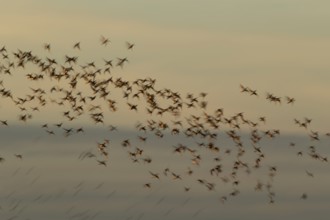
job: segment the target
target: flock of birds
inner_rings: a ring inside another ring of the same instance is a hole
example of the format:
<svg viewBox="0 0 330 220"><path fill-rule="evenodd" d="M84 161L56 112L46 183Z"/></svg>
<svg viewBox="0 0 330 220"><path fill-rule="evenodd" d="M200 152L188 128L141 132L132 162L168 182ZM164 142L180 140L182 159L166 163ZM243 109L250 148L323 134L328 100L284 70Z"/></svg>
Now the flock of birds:
<svg viewBox="0 0 330 220"><path fill-rule="evenodd" d="M250 174L257 170L264 169L269 177L267 181L256 181L254 190L259 191L266 191L269 203L275 203L275 193L273 187L273 180L279 171L277 166L264 163L267 157L262 145L262 140L272 140L278 138L281 134L280 129L264 129L268 119L264 116L260 116L257 120L251 120L242 112L227 115L222 107L210 111L208 107L207 93L203 92L196 94L190 93L183 95L168 88L157 88L155 79L149 78L143 78L130 81L115 73L117 67L121 70L129 62L127 57L121 57L103 60L103 65L96 65L95 60L84 64L79 63L79 55L64 55L64 60L57 60L51 57L52 45L48 43L43 45L46 57L39 56L30 51L19 50L10 53L4 45L0 50L0 88L1 102L11 102L16 109L19 122L27 123L37 118L39 113L55 106L62 110L62 116L58 123L45 122L39 125L48 135L56 135L59 128L66 137L87 132L84 127L69 126L85 117L97 126L104 128L111 132L121 130L115 125L109 124L107 118L124 108L134 114L144 114L148 119L144 121L139 121L133 125L137 133L137 139L126 138L121 141L121 148L125 150L130 162L143 165L157 163L153 158L147 155L147 150L143 147L151 135L160 139L171 138L175 136L181 137L182 142L169 146L169 150L175 155L183 155L189 159L186 172L180 172L171 167L166 167L162 170L154 170L150 167L146 167L146 172L149 177L142 186L146 190L152 189L157 182L164 178L180 181L188 177L193 178L199 184L208 191L217 191L217 187L222 183L232 185L232 191L218 197L223 204L232 197L239 195L242 173ZM312 119L306 117L301 119L293 119L292 123L303 129L314 144L305 151L296 152L298 157L308 157L321 162L328 162L327 156L318 152L317 145L323 134L317 131L313 131L310 126ZM110 163L112 139L95 140L95 150L80 153L79 159L86 159L94 161L101 166L117 166ZM6 83L6 79L16 76L16 71L21 71L29 91L22 95L15 93ZM294 105L296 101L292 96L281 97L267 92L265 100L275 104ZM213 161L206 177L195 176L195 168L203 164L204 160ZM239 88L241 93L251 96L260 96L257 90L241 84ZM18 122L4 118L0 118L1 130ZM73 53L78 54L84 47L79 41L72 45ZM232 146L222 146L219 142L223 137L231 140ZM101 36L100 45L106 47L111 43L108 38ZM225 167L222 163L226 157L231 158L230 167ZM126 49L130 51L135 48L134 43L126 42ZM253 154L254 160L247 160L245 156L248 151ZM183 187L183 192L189 193L192 187L188 184ZM201 152L209 152L209 158L202 158ZM24 154L14 154L19 160L24 160ZM300 199L307 199L307 194L303 191ZM306 171L306 176L313 177L313 173ZM5 162L7 158L0 156L0 162ZM292 142L288 145L294 147L296 143ZM120 98L113 93L123 94ZM330 133L325 133L324 136L330 136ZM190 140L189 145L184 140Z"/></svg>

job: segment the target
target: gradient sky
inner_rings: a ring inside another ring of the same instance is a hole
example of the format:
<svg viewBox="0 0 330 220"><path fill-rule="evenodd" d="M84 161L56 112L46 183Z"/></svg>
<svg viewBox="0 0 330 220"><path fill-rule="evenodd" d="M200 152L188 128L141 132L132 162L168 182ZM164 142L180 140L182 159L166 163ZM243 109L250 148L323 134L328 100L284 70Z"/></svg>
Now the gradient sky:
<svg viewBox="0 0 330 220"><path fill-rule="evenodd" d="M294 132L294 127L281 125L294 118L310 117L315 119L313 122L316 128L325 132L329 129L325 121L330 108L328 101L329 95L328 81L330 81L328 57L330 44L329 38L330 32L326 27L330 16L326 9L330 4L326 1L223 1L168 1L164 2L152 1L37 1L33 1L2 1L4 9L0 16L1 34L1 43L13 51L19 48L34 51L38 54L43 54L42 44L46 42L51 43L53 48L52 56L63 58L65 54L73 53L72 44L80 40L82 47L81 56L88 60L95 59L100 65L104 56L111 57L129 56L130 63L124 71L125 76L133 79L149 76L157 79L158 88L167 87L185 93L192 91L198 92L204 91L209 94L208 98L212 107L223 107L230 112L244 112L255 117L268 114L274 126ZM295 107L278 108L264 100L266 91L279 96L289 95L297 99ZM259 100L239 93L239 83L257 89L260 94ZM100 35L109 37L113 45L107 50L97 46ZM125 41L135 42L136 48L131 54L124 50Z"/></svg>
<svg viewBox="0 0 330 220"><path fill-rule="evenodd" d="M330 66L329 62L330 48L329 12L330 2L323 0L203 0L173 0L161 1L143 0L139 1L71 0L44 1L40 0L2 0L1 4L0 23L0 48L5 45L8 51L30 50L41 56L49 56L64 61L64 55L79 54L79 63L84 64L93 60L99 65L103 65L103 58L129 57L129 64L115 73L131 80L148 77L157 79L157 88L169 88L182 94L208 92L209 111L221 106L229 116L242 111L250 118L257 120L259 116L266 116L269 127L280 129L283 134L305 134L305 131L293 124L293 119L312 118L312 129L323 134L330 131L330 102ZM220 208L212 203L219 200L221 189L215 197L197 189L190 195L188 205L184 205L187 199L177 188L166 187L167 182L162 182L161 186L146 196L141 189L146 173L144 169L135 169L131 164L121 161L122 152L114 150L116 156L114 162L123 165L122 169L112 168L100 171L101 175L96 175L100 167L83 162L74 165L81 150L94 149L96 140L87 138L82 141L78 138L68 141L60 135L59 139L49 137L42 131L36 132L26 124L17 130L24 130L18 139L13 132L6 133L0 126L2 142L0 156L6 157L6 163L0 165L1 177L7 179L0 189L0 195L7 195L0 205L5 210L1 214L7 218L12 217L10 210L20 198L22 202L20 208L39 195L51 195L53 199L44 198L45 206L34 200L26 211L31 219L44 219L43 214L60 212L67 217L88 209L89 203L104 204L103 196L116 192L118 196L111 200L112 209L107 211L107 206L94 207L90 212L91 216L101 211L100 220L118 215L122 219L153 219L160 214L162 219L206 219L220 219L242 219L271 218L309 219L316 215L327 220L329 199L326 194L329 181L327 174L329 166L311 162L304 163L296 159L296 150L285 150L291 137L276 143L285 149L272 155L266 164L281 163L282 173L278 181L279 203L272 207L267 204L267 197L265 193L258 197L251 187L239 198ZM133 114L127 115L127 111L121 111L111 119L111 123L129 128L134 127L137 116ZM287 95L297 100L294 105L275 105L264 98L267 92L283 97ZM1 120L8 118L10 122L17 119L17 111L12 111L13 106L1 100L0 105ZM57 121L61 113L57 108L39 114L33 121L39 126L46 119ZM73 200L76 207L75 211L64 211L72 206L70 191L80 182L84 182L84 193ZM15 91L24 93L27 85L14 76L5 80ZM161 158L157 168L169 163L164 155L171 155L172 151L167 152L151 150L155 158ZM240 93L240 84L256 89L260 97L254 97ZM40 175L42 180L35 183L30 191L20 191L23 183L32 181ZM22 153L28 158L22 167L13 156L14 153ZM101 35L110 38L110 47L101 47L99 41ZM305 176L305 168L319 171L314 180ZM90 188L103 182L107 186L95 194ZM303 201L298 198L306 190L311 196L310 200ZM53 46L50 54L43 50L43 43L49 43ZM133 51L127 51L125 41L136 43ZM298 140L306 149L310 142L299 136ZM79 40L82 50L78 52L71 48ZM105 174L110 170L119 180L115 181ZM56 178L48 173L63 173L65 178ZM327 142L323 141L320 148L327 154ZM122 172L131 173L132 169L136 176L122 176ZM101 138L96 131L90 128L93 137ZM65 196L53 197L63 189ZM179 166L182 161L175 159L172 163ZM26 174L31 168L35 169L30 176ZM81 121L87 127L92 125L87 121ZM77 207L82 200L86 206ZM55 205L59 205L59 209L50 210ZM154 140L150 145L161 144ZM87 171L93 175L85 177ZM182 208L174 210L179 204ZM125 204L128 196L131 200ZM123 208L116 211L116 206ZM157 207L152 212L150 207ZM266 141L265 146L272 145ZM259 178L254 176L253 181Z"/></svg>

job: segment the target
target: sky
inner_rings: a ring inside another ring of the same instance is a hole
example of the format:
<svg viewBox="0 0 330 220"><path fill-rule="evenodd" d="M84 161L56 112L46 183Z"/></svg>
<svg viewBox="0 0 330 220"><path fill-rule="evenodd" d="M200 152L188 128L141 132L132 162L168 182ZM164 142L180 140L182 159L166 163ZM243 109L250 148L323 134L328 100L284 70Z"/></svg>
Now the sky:
<svg viewBox="0 0 330 220"><path fill-rule="evenodd" d="M281 175L277 181L278 200L273 207L268 204L266 192L256 195L252 186L258 179L266 182L266 170L251 177L245 176L241 197L233 199L223 206L219 201L220 196L232 189L229 185L220 185L215 196L191 181L193 192L187 197L182 190L182 185L163 180L158 187L146 192L142 186L151 169L162 169L172 163L181 168L182 174L187 167L183 158L173 157L172 146L184 139L147 142L145 149L160 162L152 166L143 165L138 168L131 164L124 151L114 147L112 159L117 166L101 167L92 160L80 160L76 158L85 151L96 151L96 143L108 138L109 134L100 132L105 127L95 126L87 117L73 123L75 127L83 126L87 131L85 136L63 137L62 131L54 129L56 137L48 136L40 126L44 123L56 123L62 121L63 108L51 106L40 112L36 112L31 123L22 123L17 120L18 110L5 99L0 99L0 120L8 120L10 128L1 127L0 156L6 159L0 166L5 183L0 190L1 195L8 195L1 201L2 217L9 218L18 215L16 219L43 219L46 214L62 213L53 219L64 218L101 220L111 216L120 219L153 219L156 215L166 219L219 219L220 215L228 219L252 219L273 216L273 218L309 219L316 214L323 220L329 213L326 208L328 199L326 185L330 181L327 176L328 164L308 160L300 161L295 154L300 150L308 151L308 146L316 144L306 136L306 130L294 124L294 119L302 120L306 117L312 119L310 130L319 132L322 139L319 147L324 154L328 153L325 133L330 132L328 115L330 110L329 97L330 68L328 58L330 54L329 1L321 0L310 1L306 0L203 0L132 1L78 0L67 1L17 0L2 0L0 19L0 47L5 46L10 54L18 49L32 51L42 57L52 57L63 63L65 55L78 56L80 66L92 61L102 67L104 59L115 59L126 56L129 61L123 68L116 68L114 75L130 80L149 77L156 79L157 89L169 88L180 93L184 98L187 93L207 92L208 113L222 107L227 116L242 112L253 121L264 115L268 121L261 129L280 129L282 137L279 141L266 140L263 144L275 147L268 150L273 156L266 159L268 165L276 164L281 167ZM142 110L136 114L124 109L105 117L108 123L118 127L119 132L110 135L118 146L127 135L136 138L135 127L138 121L149 119ZM27 83L23 75L35 69L17 70L13 76L0 75L6 86L17 94L25 94L31 86L48 88L56 82L51 81ZM287 96L296 98L295 104L274 104L265 99L268 92L283 98ZM258 97L241 92L240 84L258 90ZM101 35L110 39L111 43L105 47L99 44ZM286 148L292 140L297 140L298 148ZM136 44L132 51L126 49L126 41ZM315 178L306 177L305 170L315 172ZM81 51L73 50L73 44L80 41ZM306 200L298 199L304 191L311 197ZM51 52L44 51L44 43L51 43ZM13 154L23 153L23 161L16 160ZM202 176L210 164L206 163L205 167L198 168ZM104 201L110 202L113 208L108 212ZM27 183L31 184L32 189L20 191ZM114 97L119 100L122 95L113 91ZM18 201L22 214L14 208ZM78 196L72 196L71 191L78 190ZM187 111L181 117L188 117L191 112ZM105 173L111 172L116 181ZM224 149L228 142L220 142ZM84 203L86 207L77 207L79 203ZM58 209L52 208L54 204L60 204ZM209 160L213 155L204 154ZM56 178L49 173L57 173ZM24 210L24 205L32 203ZM172 120L164 116L163 120ZM154 149L154 145L163 147ZM165 151L167 145L172 147ZM95 187L101 183L100 189Z"/></svg>
<svg viewBox="0 0 330 220"><path fill-rule="evenodd" d="M53 49L51 55L63 60L64 54L73 54L72 45L78 41L82 43L81 62L88 61L93 57L99 65L104 57L128 56L130 62L122 73L129 78L148 77L156 78L159 88L171 88L185 94L191 91L208 93L209 105L214 108L223 107L230 112L245 112L252 115L263 115L266 111L273 119L274 126L278 126L296 117L312 117L317 128L326 132L328 128L325 122L330 107L326 101L328 97L329 65L327 61L329 46L329 32L326 27L329 15L326 10L329 3L325 1L198 1L168 1L164 2L146 1L58 1L54 2L36 1L3 1L5 11L0 15L1 33L1 44L5 45L13 51L20 48L47 55L41 46L45 43L51 43ZM268 103L264 98L267 92L280 96L294 97L297 101L295 107L283 109ZM255 89L261 94L257 99L240 94L239 83ZM112 42L111 48L101 48L97 46L100 35L108 36ZM129 53L124 49L126 40L136 44L135 50ZM283 131L300 132L289 126L282 126Z"/></svg>

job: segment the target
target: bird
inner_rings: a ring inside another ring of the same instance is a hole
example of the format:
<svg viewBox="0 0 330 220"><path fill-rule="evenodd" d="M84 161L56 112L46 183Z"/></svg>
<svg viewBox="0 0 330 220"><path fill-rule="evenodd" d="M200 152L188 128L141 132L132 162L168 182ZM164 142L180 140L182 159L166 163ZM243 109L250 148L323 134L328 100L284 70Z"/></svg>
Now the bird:
<svg viewBox="0 0 330 220"><path fill-rule="evenodd" d="M135 45L134 43L126 42L126 45L128 50L132 50Z"/></svg>
<svg viewBox="0 0 330 220"><path fill-rule="evenodd" d="M289 97L287 96L285 97L287 101L287 104L294 104L295 102L295 98Z"/></svg>
<svg viewBox="0 0 330 220"><path fill-rule="evenodd" d="M151 183L146 183L143 185L145 188L149 188L150 190L151 186Z"/></svg>
<svg viewBox="0 0 330 220"><path fill-rule="evenodd" d="M153 178L160 179L159 174L151 172L150 170L149 172Z"/></svg>
<svg viewBox="0 0 330 220"><path fill-rule="evenodd" d="M307 176L312 177L314 177L314 174L306 170L305 173L306 171Z"/></svg>
<svg viewBox="0 0 330 220"><path fill-rule="evenodd" d="M184 191L186 192L190 191L190 187L184 187Z"/></svg>
<svg viewBox="0 0 330 220"><path fill-rule="evenodd" d="M107 46L109 44L107 43L111 43L110 42L109 38L107 38L102 35L101 35L100 39L101 43L101 45Z"/></svg>
<svg viewBox="0 0 330 220"><path fill-rule="evenodd" d="M0 120L1 124L7 126L8 126L8 124L7 120Z"/></svg>
<svg viewBox="0 0 330 220"><path fill-rule="evenodd" d="M80 42L78 42L74 44L73 47L75 49L81 50L80 49Z"/></svg>
<svg viewBox="0 0 330 220"><path fill-rule="evenodd" d="M123 57L125 58L117 58L118 60L117 64L116 65L116 66L120 66L122 69L125 62L129 62L128 61L127 57Z"/></svg>
<svg viewBox="0 0 330 220"><path fill-rule="evenodd" d="M51 48L51 45L49 43L45 43L43 46L46 51L50 52Z"/></svg>
<svg viewBox="0 0 330 220"><path fill-rule="evenodd" d="M19 159L23 159L23 156L20 154L15 154L14 156Z"/></svg>
<svg viewBox="0 0 330 220"><path fill-rule="evenodd" d="M98 164L100 165L107 166L107 161L103 160L97 160Z"/></svg>

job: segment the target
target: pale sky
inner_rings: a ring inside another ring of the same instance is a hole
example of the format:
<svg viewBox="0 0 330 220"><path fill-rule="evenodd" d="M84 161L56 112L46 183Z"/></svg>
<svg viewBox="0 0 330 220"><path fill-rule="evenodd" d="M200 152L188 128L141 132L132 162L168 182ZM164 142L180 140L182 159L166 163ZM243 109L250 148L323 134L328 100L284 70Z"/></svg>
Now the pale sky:
<svg viewBox="0 0 330 220"><path fill-rule="evenodd" d="M160 157L160 162L154 165L136 169L120 151L114 150L113 163L121 166L107 167L98 174L100 167L87 160L75 165L77 155L81 152L75 149L94 150L96 142L104 138L86 117L74 125L89 128L92 134L84 139L66 139L59 134L56 138L50 137L40 128L40 124L60 122L64 108L58 107L49 107L44 111L35 113L31 124L17 122L17 108L0 98L0 120L6 120L23 133L18 139L14 133L15 127L8 134L0 126L3 144L0 156L5 157L7 162L0 164L0 176L6 180L0 191L0 195L7 195L14 191L13 196L7 196L0 206L4 208L2 213L6 218L13 217L11 210L18 198L22 200L20 208L39 195L54 194L64 190L64 198L45 199L45 208L36 200L19 219L44 219L43 214L59 212L51 206L58 203L63 218L88 210L88 203L103 204L96 208L92 207L88 214L90 218L99 211L103 212L95 220L107 219L107 215L124 219L153 219L160 214L161 219L218 219L223 215L227 219L247 219L268 218L279 219L278 212L283 217L293 219L309 219L316 215L324 220L328 216L327 205L328 163L303 162L296 157L296 152L315 143L309 140L307 136L289 136L295 134L306 135L306 130L295 125L293 119L312 118L311 130L320 132L322 139L320 146L323 153L328 153L325 133L330 131L330 102L330 66L329 62L330 48L330 2L323 0L199 0L169 0L165 1L145 0L138 1L118 0L70 0L45 1L41 0L2 0L0 18L0 48L5 45L10 55L18 49L31 51L41 57L52 57L64 63L64 55L78 56L80 66L92 61L102 67L104 59L115 59L127 56L129 62L123 69L117 68L113 74L131 80L148 77L155 78L157 89L168 88L181 94L207 92L208 112L222 107L227 117L242 112L253 121L264 115L268 123L261 128L280 129L281 133L290 135L274 143L270 141L264 143L266 147L280 145L280 152L270 148L270 157L266 158L267 165L279 164L282 174L278 179L279 202L273 207L267 204L267 196L265 192L256 196L252 186L256 180L265 178L266 174L244 177L247 183L242 185L242 196L221 207L219 215L217 202L223 191L230 190L230 185L219 185L217 194L212 196L199 188L191 194L189 202L176 187L168 187L165 180L147 195L141 189L149 170L171 165L185 166L181 157L173 159L172 151L154 150L153 145L166 147L170 142L148 142L147 147L154 158ZM17 94L27 92L30 86L49 88L51 82L30 84L21 77L32 69L19 70L11 76L0 75L0 79ZM134 128L137 122L147 118L142 109L136 114L124 109L107 117L109 124L117 125L125 131ZM271 103L265 99L267 91L283 98L287 95L297 100L293 105ZM70 190L81 181L85 184L83 192L78 198L69 198ZM43 178L29 191L18 191L27 182L33 181L39 174ZM240 83L258 91L259 98L240 92ZM112 202L112 209L108 212L101 194L110 195L117 193ZM19 165L12 154L21 153L25 156L25 166ZM89 188L101 182L107 186L94 195ZM296 138L301 148L287 148L291 138ZM69 211L71 199L76 206L81 201L86 202L85 206ZM109 38L111 43L106 47L100 45L100 35ZM126 49L125 41L134 43L135 47L131 52ZM319 179L306 177L306 170L314 172ZM305 191L311 198L305 201L298 198ZM119 179L115 181L105 174L110 170ZM57 179L48 173L61 173L66 177ZM51 43L51 53L43 49L44 43ZM81 52L72 48L77 41L81 43ZM122 94L113 93L119 103ZM115 203L122 208L125 215L116 209ZM121 134L117 134L113 137L120 146L118 138ZM31 167L35 167L31 175L26 174ZM123 172L136 174L131 176L121 174ZM58 144L61 151L55 154ZM92 176L85 177L87 170ZM194 179L193 188L198 185ZM214 158L207 154L205 158ZM46 187L50 181L50 190ZM131 199L126 203L127 196Z"/></svg>
<svg viewBox="0 0 330 220"><path fill-rule="evenodd" d="M167 87L185 94L190 91L200 92L204 91L208 93L209 106L215 107L224 107L229 112L237 113L243 111L252 116L266 115L273 119L274 126L279 127L293 118L312 117L318 130L327 131L327 117L330 107L326 100L330 97L328 84L330 80L328 59L330 43L327 25L330 16L327 10L330 4L326 1L229 1L98 1L2 1L3 10L0 16L1 34L1 43L13 52L18 48L35 51L35 53L47 55L41 46L46 42L52 44L52 55L62 60L65 54L73 54L72 45L80 40L82 49L79 55L85 59L80 59L82 63L93 59L101 66L103 57L113 57L128 56L130 62L122 73L132 79L149 76L157 79L158 88ZM291 96L297 99L296 105L292 107L275 107L264 99L267 91L279 96ZM247 85L260 93L259 99L240 94L239 84ZM108 49L98 47L98 39L102 35L109 37L112 43ZM136 44L135 50L129 53L124 49L126 40ZM295 131L290 126L286 125L282 130Z"/></svg>

